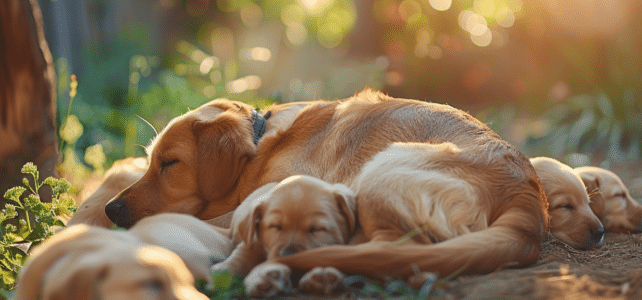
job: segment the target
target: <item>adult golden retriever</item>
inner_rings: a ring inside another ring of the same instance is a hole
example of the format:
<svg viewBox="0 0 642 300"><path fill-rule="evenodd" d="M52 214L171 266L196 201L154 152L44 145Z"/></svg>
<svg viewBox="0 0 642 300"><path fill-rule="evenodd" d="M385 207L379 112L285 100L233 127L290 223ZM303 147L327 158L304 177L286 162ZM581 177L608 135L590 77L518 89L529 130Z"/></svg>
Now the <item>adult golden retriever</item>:
<svg viewBox="0 0 642 300"><path fill-rule="evenodd" d="M27 300L90 299L209 299L198 291L194 288L194 277L178 255L166 248L144 243L136 236L127 232L109 230L102 228L79 224L62 230L34 249L25 265L21 270L18 278L16 299Z"/></svg>
<svg viewBox="0 0 642 300"><path fill-rule="evenodd" d="M272 113L266 123L264 135L260 139L254 137L261 127L255 125L261 120L249 105L225 100L215 100L171 121L149 147L150 168L142 178L117 196L105 208L107 216L118 225L129 227L145 216L170 211L195 215L201 219L209 219L233 210L253 191L269 182L278 182L292 175L300 174L315 177L330 183L342 183L350 187L365 164L394 142L414 142L427 145L450 143L462 152L470 166L458 165L460 174L476 172L480 175L476 187L486 186L496 193L471 205L482 211L478 225L466 232L456 230L456 236L426 235L420 244L391 249L384 242L394 240L409 232L402 227L389 231L379 231L369 238L381 243L359 247L362 254L345 266L363 266L379 272L389 271L387 275L410 275L413 262L424 271L438 271L444 276L465 267L465 273L486 273L507 265L525 265L535 261L542 241L548 228L547 201L535 172L527 157L503 140L485 125L466 113L448 106L417 101L391 98L380 93L367 90L345 100L298 103L273 106L264 114ZM404 220L403 210L391 209L384 216L369 219L358 207L360 222L387 224L387 219ZM325 251L327 257L350 257L350 252L336 252L335 245L307 252ZM308 260L308 267L324 264L320 259ZM392 207L407 210L403 203ZM400 196L411 198L415 196L401 192ZM464 225L451 220L457 228Z"/></svg>
<svg viewBox="0 0 642 300"><path fill-rule="evenodd" d="M575 168L575 172L580 176L584 183L587 191L591 196L591 201L590 205L592 210L602 222L607 232L622 233L630 232L633 233L638 233L642 231L642 205L632 198L628 190L619 177L611 171L596 167L587 166Z"/></svg>
<svg viewBox="0 0 642 300"><path fill-rule="evenodd" d="M591 208L594 204L590 201L581 177L570 167L554 159L546 157L538 157L530 159L540 179L541 184L547 196L549 204L550 226L550 232L554 237L576 248L583 249L588 249L596 245L602 244L604 237L604 227Z"/></svg>
<svg viewBox="0 0 642 300"><path fill-rule="evenodd" d="M252 270L258 265L266 260L324 246L348 243L356 229L356 205L354 192L342 184L329 184L313 177L296 175L287 178L279 183L271 183L256 190L235 210L232 220L232 236L237 247L227 260L214 266L216 270L228 270L238 274L251 274L245 278L246 291L250 297L270 297L290 285L290 272L287 266L268 266L269 270ZM332 268L318 268L305 275L298 285L302 292L332 292L338 285L344 275ZM280 286L273 283L279 278Z"/></svg>

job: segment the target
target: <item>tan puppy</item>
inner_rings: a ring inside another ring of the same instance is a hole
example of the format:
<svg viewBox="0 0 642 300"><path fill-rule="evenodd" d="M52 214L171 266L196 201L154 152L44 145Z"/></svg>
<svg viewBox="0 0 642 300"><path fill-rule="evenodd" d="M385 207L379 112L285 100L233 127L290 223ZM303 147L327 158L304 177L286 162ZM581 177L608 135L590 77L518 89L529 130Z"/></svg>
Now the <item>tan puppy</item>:
<svg viewBox="0 0 642 300"><path fill-rule="evenodd" d="M214 267L217 269L227 269L235 273L246 274L261 262L277 257L289 255L302 251L324 246L338 244L346 244L356 229L354 193L342 184L332 185L318 179L307 176L292 176L278 183L272 183L260 188L249 196L236 210L233 216L232 236L238 246L226 261ZM281 289L270 286L271 281L268 275L256 275L264 272L255 272L246 278L246 290L251 297L270 297ZM318 269L315 273L320 278L334 275L332 283L337 285L343 275L332 269ZM307 275L300 285L305 292L314 292L313 288L318 286L305 281L314 280L315 276ZM273 274L290 274L286 266L270 267ZM283 276L283 280L289 282L289 276Z"/></svg>
<svg viewBox="0 0 642 300"><path fill-rule="evenodd" d="M583 249L588 249L596 245L601 245L604 237L604 227L598 218L591 209L588 194L580 176L570 167L554 159L545 157L538 157L530 159L540 179L541 184L547 196L549 203L549 214L551 218L550 232L556 238L576 248Z"/></svg>
<svg viewBox="0 0 642 300"><path fill-rule="evenodd" d="M209 299L198 291L194 288L194 278L179 256L164 248L143 243L135 236L126 232L120 232L84 225L75 225L58 233L34 249L26 264L20 271L16 299L26 300L103 299Z"/></svg>
<svg viewBox="0 0 642 300"><path fill-rule="evenodd" d="M575 168L575 172L580 176L584 183L587 191L591 196L591 208L604 225L606 231L617 233L638 233L642 231L642 205L633 199L621 180L614 172L600 168L587 166L583 167Z"/></svg>
<svg viewBox="0 0 642 300"><path fill-rule="evenodd" d="M458 271L464 274L487 273L505 267L523 266L537 260L539 247L547 227L539 221L546 216L544 193L538 194L528 192L538 185L537 177L528 160L523 160L509 145L489 143L486 147L466 145L459 147L452 143L396 143L377 155L365 166L351 187L357 194L358 221L368 242L357 245L323 247L288 256L277 257L272 261L307 270L317 266L331 266L347 273L362 274L381 279L392 277L409 277L415 274L415 270L437 272L443 277ZM530 169L527 174L516 171ZM521 159L506 160L509 156Z"/></svg>
<svg viewBox="0 0 642 300"><path fill-rule="evenodd" d="M177 212L194 215L201 219L209 219L233 210L256 189L270 182L278 182L292 175L307 175L332 183L341 183L351 187L366 163L394 142L415 142L428 147L434 144L451 143L464 154L465 165L482 166L478 169L461 166L461 174L478 173L474 187L486 186L494 193L486 200L474 205L474 209L483 209L487 228L476 226L466 233L432 246L423 245L386 252L371 244L363 249L377 253L367 259L367 255L343 265L350 269L371 268L372 260L385 264L388 275L406 276L412 274L411 262L417 259L421 271L438 271L445 276L465 267L468 273L485 273L507 264L526 265L535 261L548 227L545 196L530 162L520 151L507 143L485 125L466 113L448 106L412 100L392 98L373 91L364 91L350 98L339 101L320 101L280 105L268 108L265 114L272 113L266 122L248 105L227 100L216 100L171 121L149 147L150 168L140 180L122 192L105 207L109 219L128 228L143 217L164 212ZM396 230L371 232L370 240L383 242L393 240L406 234L404 205L416 197L401 188L396 195L404 201L395 204L378 198L389 211L362 216L384 227L389 225ZM459 228L466 225L457 220L448 220L457 234L464 233ZM325 266L322 260L313 258L308 266ZM330 251L337 246L328 246L305 252ZM336 256L346 255L340 251L331 253ZM443 236L429 236L436 241ZM413 166L412 156L407 164Z"/></svg>

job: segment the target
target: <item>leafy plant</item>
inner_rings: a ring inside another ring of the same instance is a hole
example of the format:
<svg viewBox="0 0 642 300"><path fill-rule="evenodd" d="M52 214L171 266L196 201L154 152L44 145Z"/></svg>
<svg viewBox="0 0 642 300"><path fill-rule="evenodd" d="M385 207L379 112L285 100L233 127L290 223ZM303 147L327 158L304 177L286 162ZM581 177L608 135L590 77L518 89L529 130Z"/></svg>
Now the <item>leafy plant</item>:
<svg viewBox="0 0 642 300"><path fill-rule="evenodd" d="M624 97L620 99L610 98L605 94L600 94L596 96L581 95L570 98L547 111L544 117L550 124L548 132L540 137L530 137L527 141L527 146L534 148L538 145L547 145L546 152L553 156L560 157L574 152L589 153L603 157L611 161L619 161L625 159L638 159L642 153L642 140L639 134L642 130L642 106L631 97Z"/></svg>
<svg viewBox="0 0 642 300"><path fill-rule="evenodd" d="M56 227L65 227L60 216L70 216L76 211L76 205L73 199L64 194L71 188L69 182L65 179L58 179L50 176L40 183L38 169L33 163L29 162L22 167L21 172L32 177L33 184L27 177L23 178L23 185L9 189L4 195L5 199L9 201L0 212L0 273L2 280L0 287L4 290L9 290L14 287L18 271L23 265L28 255L28 249L40 243L53 234ZM39 193L45 185L50 187L52 191L52 202L41 202Z"/></svg>

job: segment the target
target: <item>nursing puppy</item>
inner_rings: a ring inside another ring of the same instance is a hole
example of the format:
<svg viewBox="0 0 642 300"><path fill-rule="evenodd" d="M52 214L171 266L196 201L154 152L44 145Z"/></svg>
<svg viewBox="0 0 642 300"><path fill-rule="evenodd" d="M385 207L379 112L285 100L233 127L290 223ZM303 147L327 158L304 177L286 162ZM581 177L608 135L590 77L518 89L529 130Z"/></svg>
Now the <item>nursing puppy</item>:
<svg viewBox="0 0 642 300"><path fill-rule="evenodd" d="M346 244L356 229L354 193L342 184L329 184L318 179L307 176L292 176L278 183L269 184L260 188L249 196L235 211L232 220L232 235L237 247L226 261L215 266L215 270L226 269L239 274L246 274L259 264L258 271L252 271L245 281L247 294L253 297L269 297L290 286L290 272L286 266L260 265L263 261L323 246L338 244ZM320 268L303 277L299 285L303 292L331 292L344 276L333 268ZM279 278L281 286L273 286L275 277Z"/></svg>
<svg viewBox="0 0 642 300"><path fill-rule="evenodd" d="M576 248L583 249L589 249L594 246L602 244L604 236L604 227L598 218L591 209L591 203L582 179L572 168L554 159L545 157L538 157L530 159L540 179L541 184L547 196L549 203L548 211L550 216L550 232L556 238Z"/></svg>
<svg viewBox="0 0 642 300"><path fill-rule="evenodd" d="M34 249L18 276L16 299L27 300L48 300L77 299L81 300L104 299L209 299L198 291L194 288L194 278L179 256L165 248L143 243L135 236L126 232L115 231L80 224L70 227L59 232Z"/></svg>
<svg viewBox="0 0 642 300"><path fill-rule="evenodd" d="M637 233L642 232L642 205L631 197L630 193L621 180L615 173L601 168L588 166L575 168L575 172L580 176L584 183L591 200L590 206L593 211L602 222L607 232L622 233Z"/></svg>

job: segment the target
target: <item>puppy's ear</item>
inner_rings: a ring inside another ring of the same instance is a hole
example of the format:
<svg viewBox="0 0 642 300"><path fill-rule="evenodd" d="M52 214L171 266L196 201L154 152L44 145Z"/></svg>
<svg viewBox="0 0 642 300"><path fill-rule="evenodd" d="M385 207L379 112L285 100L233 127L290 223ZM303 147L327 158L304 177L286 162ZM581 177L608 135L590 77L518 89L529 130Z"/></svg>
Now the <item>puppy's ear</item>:
<svg viewBox="0 0 642 300"><path fill-rule="evenodd" d="M269 183L257 189L248 196L234 212L231 223L231 238L236 242L244 241L248 245L252 245L258 224L262 217L266 206L265 202L270 196L270 194L274 188L279 183Z"/></svg>
<svg viewBox="0 0 642 300"><path fill-rule="evenodd" d="M243 220L239 224L237 233L237 237L243 240L245 244L249 246L253 245L256 240L256 234L258 231L258 227L263 216L265 210L266 204L263 202L256 206L255 206L253 210L249 212Z"/></svg>
<svg viewBox="0 0 642 300"><path fill-rule="evenodd" d="M585 186L590 199L589 205L594 214L600 218L601 218L604 212L605 206L605 200L603 196L600 191L601 181L599 177L595 174L590 173L586 172L578 172L578 174L581 178Z"/></svg>
<svg viewBox="0 0 642 300"><path fill-rule="evenodd" d="M194 124L193 130L197 141L197 171L199 190L203 197L210 202L221 198L233 188L248 161L255 155L256 148L253 142L251 125L240 112L228 112L220 114L213 119L200 118Z"/></svg>
<svg viewBox="0 0 642 300"><path fill-rule="evenodd" d="M354 192L346 186L342 184L334 184L334 191L335 199L340 210L346 219L348 226L349 230L348 234L351 235L356 231L357 218L356 213L356 196Z"/></svg>

